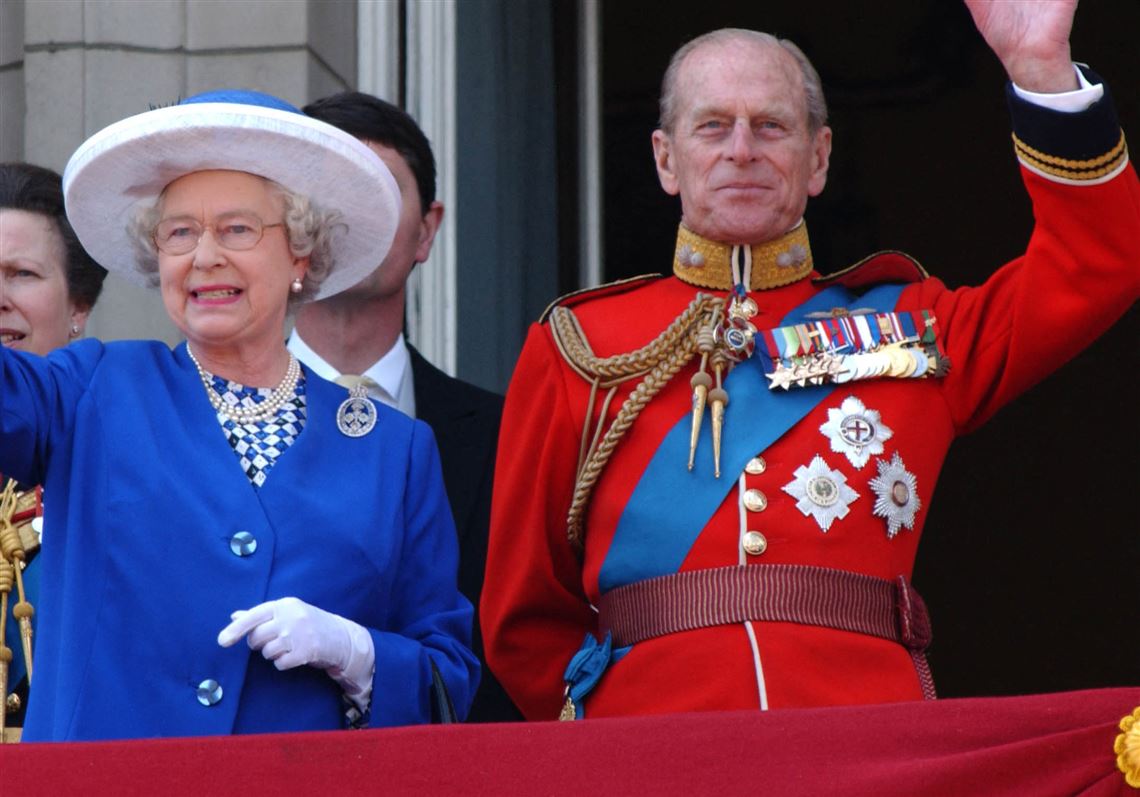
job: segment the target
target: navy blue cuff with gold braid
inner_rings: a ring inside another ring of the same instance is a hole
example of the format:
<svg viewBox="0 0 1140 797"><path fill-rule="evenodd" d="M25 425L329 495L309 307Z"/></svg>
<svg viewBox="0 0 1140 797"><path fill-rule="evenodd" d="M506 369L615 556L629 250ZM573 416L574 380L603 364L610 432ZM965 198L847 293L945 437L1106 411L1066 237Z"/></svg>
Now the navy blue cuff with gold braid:
<svg viewBox="0 0 1140 797"><path fill-rule="evenodd" d="M1027 168L1049 179L1070 184L1095 184L1111 179L1124 168L1128 161L1127 147L1107 85L1104 86L1104 96L1085 111L1073 113L1056 111L1039 106L1020 98L1009 83L1007 87L1007 97L1012 118L1014 147L1019 161ZM1105 83L1100 77L1085 67L1080 68L1091 84Z"/></svg>

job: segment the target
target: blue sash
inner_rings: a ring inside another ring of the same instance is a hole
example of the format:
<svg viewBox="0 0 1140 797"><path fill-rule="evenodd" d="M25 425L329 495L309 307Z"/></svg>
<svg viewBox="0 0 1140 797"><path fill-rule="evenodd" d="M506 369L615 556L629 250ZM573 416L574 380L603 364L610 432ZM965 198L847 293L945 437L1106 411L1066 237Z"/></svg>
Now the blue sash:
<svg viewBox="0 0 1140 797"><path fill-rule="evenodd" d="M771 445L835 390L832 384L780 392L768 390L761 357L755 356L733 367L724 384L730 399L726 408L721 457L722 479L713 475L711 426L707 418L701 429L694 469L687 471L692 416L686 412L668 433L642 475L619 520L612 543L598 576L601 594L622 585L678 571L689 550L750 459ZM780 326L803 322L808 313L850 306L857 296L842 286L830 286L793 310L781 321ZM859 305L883 312L893 310L904 285L882 285L858 297Z"/></svg>

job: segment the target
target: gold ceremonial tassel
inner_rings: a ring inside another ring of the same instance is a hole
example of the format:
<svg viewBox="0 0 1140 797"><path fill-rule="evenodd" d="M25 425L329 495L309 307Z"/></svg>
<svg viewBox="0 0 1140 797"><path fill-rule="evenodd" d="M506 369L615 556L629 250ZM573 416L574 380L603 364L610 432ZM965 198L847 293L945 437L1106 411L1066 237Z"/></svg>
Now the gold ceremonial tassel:
<svg viewBox="0 0 1140 797"><path fill-rule="evenodd" d="M722 388L723 363L714 361L714 367L716 378L716 387L709 391L708 397L711 407L714 466L715 478L720 478L720 457L725 408L728 402L728 393Z"/></svg>
<svg viewBox="0 0 1140 797"><path fill-rule="evenodd" d="M13 655L11 650L4 643L6 636L6 624L8 605L8 595L11 589L14 578L12 565L5 559L0 556L0 743L4 740L4 732L7 706L9 665Z"/></svg>
<svg viewBox="0 0 1140 797"><path fill-rule="evenodd" d="M693 388L692 405L692 418L688 470L692 470L694 466L695 453L705 410L709 388L712 382L711 378L705 371L707 355L703 355L700 370L691 378L691 384Z"/></svg>
<svg viewBox="0 0 1140 797"><path fill-rule="evenodd" d="M15 567L17 578L17 583L21 599L13 608L13 616L17 619L28 682L30 686L32 678L32 633L31 618L34 613L32 605L23 599L23 586L19 566Z"/></svg>
<svg viewBox="0 0 1140 797"><path fill-rule="evenodd" d="M0 743L7 741L7 735L5 731L7 707L7 699L8 663L12 655L10 649L4 646L0 646L0 695L4 695L5 699L0 704Z"/></svg>
<svg viewBox="0 0 1140 797"><path fill-rule="evenodd" d="M708 396L708 390L713 382L706 371L710 354L715 350L715 329L721 317L722 310L719 306L712 314L709 320L698 330L697 348L701 355L699 371L690 379L693 388L692 405L692 420L688 466L688 470L692 470L694 466L695 454Z"/></svg>

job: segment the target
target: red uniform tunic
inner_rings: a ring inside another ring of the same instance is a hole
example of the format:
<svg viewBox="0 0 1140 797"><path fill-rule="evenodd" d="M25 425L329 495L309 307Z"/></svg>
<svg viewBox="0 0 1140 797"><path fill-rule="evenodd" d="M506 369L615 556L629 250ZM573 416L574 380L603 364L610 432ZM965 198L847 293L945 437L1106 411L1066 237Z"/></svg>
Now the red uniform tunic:
<svg viewBox="0 0 1140 797"><path fill-rule="evenodd" d="M945 378L865 380L840 385L774 443L754 453L763 461L742 473L723 473L725 497L682 558L680 571L753 564L807 564L887 578L910 576L931 496L948 447L954 438L975 428L1106 330L1140 295L1140 184L1121 149L1087 143L1121 141L1106 98L1093 111L1059 117L1015 106L1014 117L1024 181L1033 202L1036 225L1025 255L999 269L981 286L949 291L937 278L921 278L903 288L896 310L931 310L939 323L939 343L954 365ZM591 385L570 367L556 346L548 323L532 326L507 395L496 478L488 567L482 605L488 663L529 719L555 719L563 700L564 670L587 633L596 633L599 578L620 520L647 466L669 430L689 416L694 357L643 410L617 447L597 484L584 518L584 552L580 558L567 539L567 522ZM587 716L702 710L831 705L922 698L912 659L902 644L861 634L793 623L745 622L661 636L638 643L613 661L584 703ZM669 325L692 300L697 289L673 277L575 298L572 308L595 355L604 357L641 348ZM858 495L826 531L785 489L817 455ZM891 431L878 452L862 464L834 448L822 428L851 396ZM876 514L874 479L896 453L914 479L921 504L909 529ZM822 289L818 281L804 279L785 287L751 293L761 312L752 322L771 327ZM651 560L658 554L652 541L691 529L657 529L633 555ZM747 554L741 542L747 531L761 531L768 545L762 554ZM734 420L750 409L729 399L724 434L732 437ZM611 420L636 378L624 385L607 411ZM749 490L762 492L764 507L744 503ZM711 469L711 454L702 448L695 468ZM670 494L656 500L683 503L685 494ZM1065 155L1066 161L1050 160L1043 152Z"/></svg>

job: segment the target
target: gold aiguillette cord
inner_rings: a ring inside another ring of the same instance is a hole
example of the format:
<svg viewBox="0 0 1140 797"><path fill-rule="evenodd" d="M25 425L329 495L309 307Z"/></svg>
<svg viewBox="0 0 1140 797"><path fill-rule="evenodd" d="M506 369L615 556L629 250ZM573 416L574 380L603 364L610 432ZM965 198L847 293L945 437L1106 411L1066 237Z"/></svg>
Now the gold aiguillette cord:
<svg viewBox="0 0 1140 797"><path fill-rule="evenodd" d="M21 573L25 552L17 531L11 520L15 513L17 501L15 480L9 480L0 496L0 697L4 698L0 709L0 738L2 738L5 722L9 669L14 653L4 644L8 607L8 598L14 584L17 589L18 601L13 608L12 612L18 623L29 685L32 678L32 636L31 617L35 614L31 604L27 602Z"/></svg>

